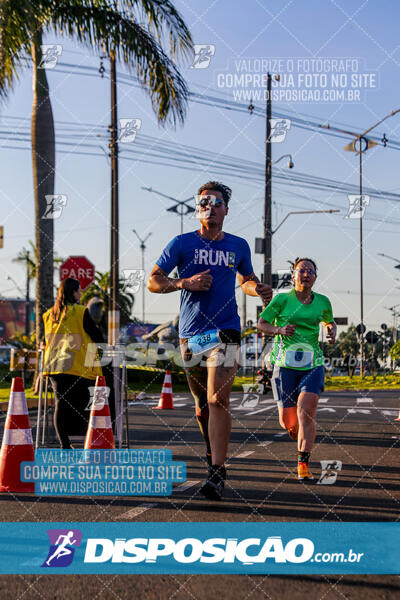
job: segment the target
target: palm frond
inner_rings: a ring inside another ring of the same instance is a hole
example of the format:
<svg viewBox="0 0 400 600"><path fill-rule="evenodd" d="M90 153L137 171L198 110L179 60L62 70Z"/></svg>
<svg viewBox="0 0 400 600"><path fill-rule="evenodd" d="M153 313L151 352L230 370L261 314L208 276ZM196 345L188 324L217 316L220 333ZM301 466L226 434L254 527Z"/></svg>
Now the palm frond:
<svg viewBox="0 0 400 600"><path fill-rule="evenodd" d="M3 0L0 4L0 98L6 98L14 83L18 78L20 71L26 66L25 61L25 57L31 53L31 27L39 27L40 19L38 21L39 12L34 13L32 10L32 3L28 0L22 0L18 2L11 0Z"/></svg>
<svg viewBox="0 0 400 600"><path fill-rule="evenodd" d="M175 126L177 121L183 123L186 112L188 97L188 88L178 69L164 51L158 41L140 25L110 7L110 2L99 0L93 2L78 0L61 0L57 2L47 0L42 3L51 5L48 28L76 39L90 48L96 48L99 53L104 51L110 56L113 52L117 59L126 63L127 67L135 70L139 81L150 96L153 108L161 124L168 122Z"/></svg>
<svg viewBox="0 0 400 600"><path fill-rule="evenodd" d="M180 14L169 0L123 0L120 4L122 11L128 13L133 19L137 15L140 23L144 22L148 24L150 33L156 36L161 45L165 34L168 38L171 57L193 58L193 41L190 32Z"/></svg>

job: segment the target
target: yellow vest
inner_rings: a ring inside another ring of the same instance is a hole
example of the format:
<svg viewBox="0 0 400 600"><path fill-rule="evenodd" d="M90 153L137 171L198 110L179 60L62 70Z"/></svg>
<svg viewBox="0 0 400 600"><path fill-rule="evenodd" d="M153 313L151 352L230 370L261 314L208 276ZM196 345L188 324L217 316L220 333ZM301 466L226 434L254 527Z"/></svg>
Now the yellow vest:
<svg viewBox="0 0 400 600"><path fill-rule="evenodd" d="M62 374L69 374L95 380L97 375L102 375L101 367L95 366L96 352L96 345L83 328L83 319L85 307L77 304L67 305L63 318L57 323L51 318L52 308L43 314L46 344L43 363L43 375Z"/></svg>

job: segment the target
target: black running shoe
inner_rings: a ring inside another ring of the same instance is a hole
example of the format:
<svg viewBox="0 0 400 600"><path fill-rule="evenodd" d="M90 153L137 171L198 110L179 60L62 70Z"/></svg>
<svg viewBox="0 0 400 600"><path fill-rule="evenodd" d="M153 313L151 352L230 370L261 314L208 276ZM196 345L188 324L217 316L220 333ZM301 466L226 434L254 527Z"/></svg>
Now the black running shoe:
<svg viewBox="0 0 400 600"><path fill-rule="evenodd" d="M226 479L226 471L225 467L218 465L213 465L209 470L208 478L199 491L207 498L213 500L221 500L224 489L224 483Z"/></svg>

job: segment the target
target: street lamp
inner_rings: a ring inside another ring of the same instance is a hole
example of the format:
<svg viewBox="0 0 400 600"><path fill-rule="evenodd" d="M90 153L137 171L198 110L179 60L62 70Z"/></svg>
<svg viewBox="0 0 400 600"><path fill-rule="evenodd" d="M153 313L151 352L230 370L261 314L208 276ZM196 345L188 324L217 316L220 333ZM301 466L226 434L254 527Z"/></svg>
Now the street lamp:
<svg viewBox="0 0 400 600"><path fill-rule="evenodd" d="M396 259L396 258L390 256L383 253L378 253L379 256L382 256L392 260L396 262L397 264L393 267L400 270L400 259Z"/></svg>
<svg viewBox="0 0 400 600"><path fill-rule="evenodd" d="M288 164L288 168L292 168L294 167L294 163L291 154L285 154L280 157L280 158L273 162L271 162L271 166L272 166L278 163L284 158L289 158Z"/></svg>
<svg viewBox="0 0 400 600"><path fill-rule="evenodd" d="M195 209L186 204L194 198L192 196L183 201L178 200L175 198L153 189L150 187L143 187L142 185L142 189L147 191L151 193L155 193L160 196L171 200L175 202L174 205L166 209L168 211L177 213L180 217L180 230L181 236L183 233L183 216L195 212Z"/></svg>
<svg viewBox="0 0 400 600"><path fill-rule="evenodd" d="M142 252L142 271L144 277L144 256L146 247L145 243L147 240L152 234L151 232L143 239L140 237L135 229L131 230L136 236L138 239L140 243L140 247ZM144 324L145 320L145 291L144 280L142 283L142 321Z"/></svg>
<svg viewBox="0 0 400 600"><path fill-rule="evenodd" d="M297 214L307 214L328 213L336 213L341 211L338 209L328 209L326 210L309 210L295 211L291 211L288 213L286 215L283 219L274 230L271 231L272 234L275 234L276 232L283 224L288 218L290 215Z"/></svg>
<svg viewBox="0 0 400 600"><path fill-rule="evenodd" d="M391 311L393 319L394 335L394 341L396 344L397 340L397 319L400 315L399 311L394 309L400 306L400 304L397 304L391 307L385 307L387 310Z"/></svg>
<svg viewBox="0 0 400 600"><path fill-rule="evenodd" d="M23 297L24 293L17 283L14 278L8 275L6 276L6 280L8 280L12 282L18 290Z"/></svg>

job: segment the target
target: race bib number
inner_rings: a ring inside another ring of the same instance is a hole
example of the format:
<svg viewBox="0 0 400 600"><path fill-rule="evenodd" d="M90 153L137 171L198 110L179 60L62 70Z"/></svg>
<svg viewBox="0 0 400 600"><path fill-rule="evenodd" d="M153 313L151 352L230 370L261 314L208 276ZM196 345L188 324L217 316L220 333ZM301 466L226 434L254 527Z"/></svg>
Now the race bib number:
<svg viewBox="0 0 400 600"><path fill-rule="evenodd" d="M285 355L285 366L291 368L300 368L304 369L313 367L314 352L307 347L303 347L299 345L298 346L287 349Z"/></svg>
<svg viewBox="0 0 400 600"><path fill-rule="evenodd" d="M211 350L219 345L220 343L219 335L217 330L211 330L191 337L188 341L188 347L193 355L201 354L207 351Z"/></svg>

